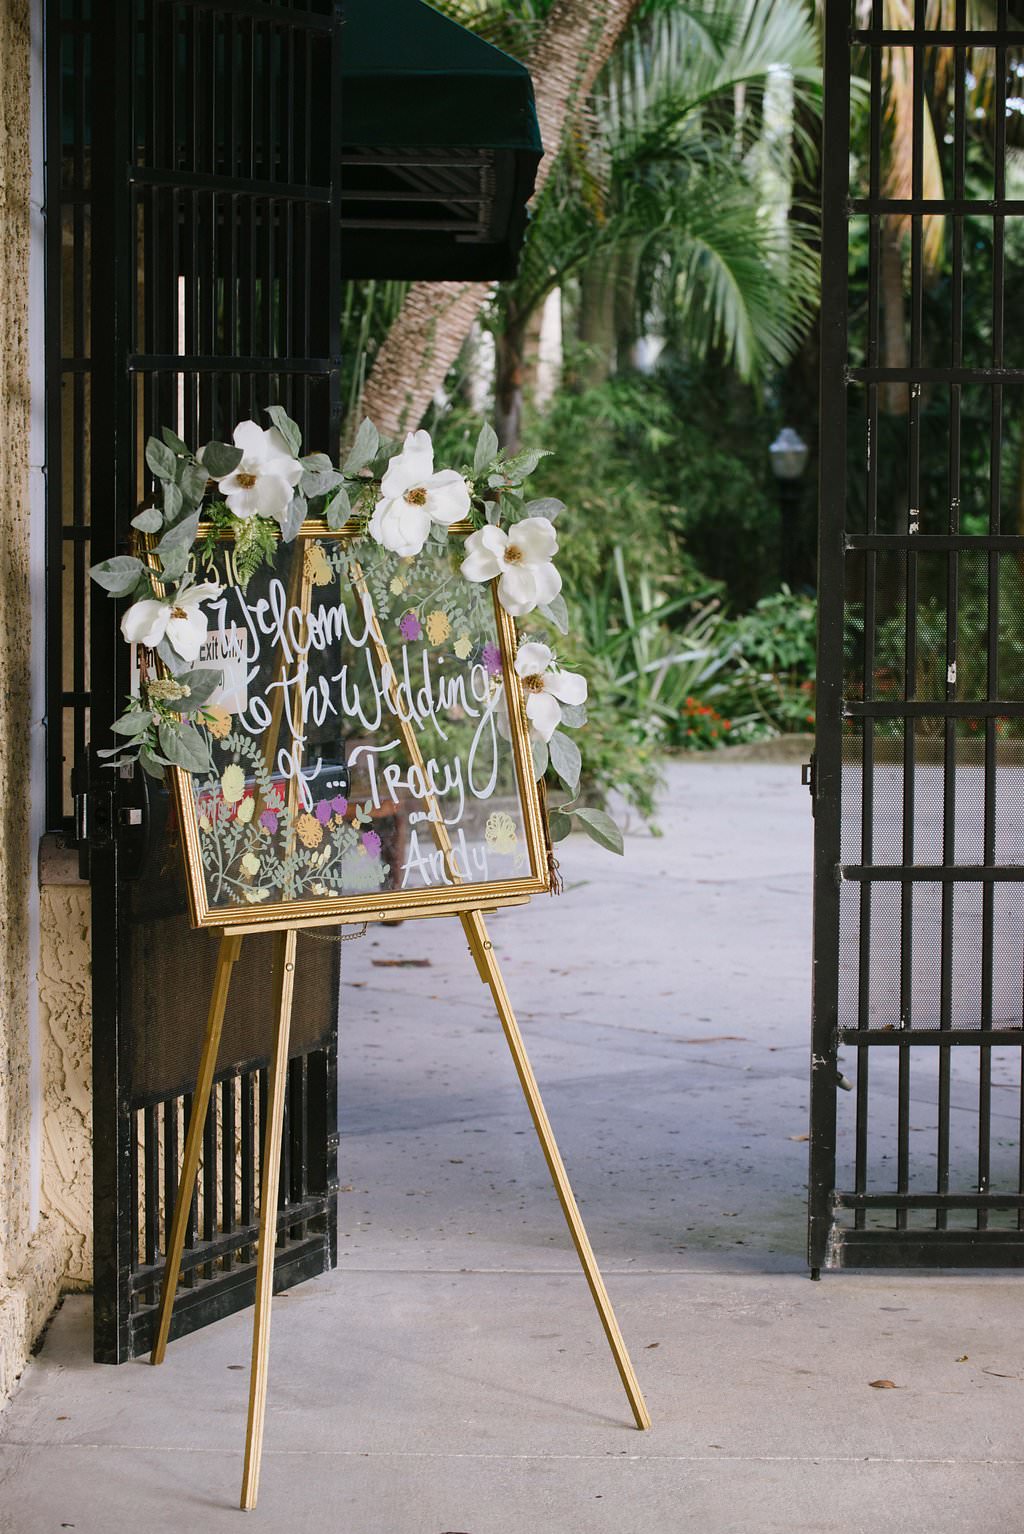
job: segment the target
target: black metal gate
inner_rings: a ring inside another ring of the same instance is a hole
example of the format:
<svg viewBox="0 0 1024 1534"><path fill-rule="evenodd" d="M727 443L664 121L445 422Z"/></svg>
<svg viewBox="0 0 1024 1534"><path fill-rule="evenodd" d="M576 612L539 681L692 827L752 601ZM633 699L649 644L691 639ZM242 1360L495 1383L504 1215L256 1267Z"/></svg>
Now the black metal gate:
<svg viewBox="0 0 1024 1534"><path fill-rule="evenodd" d="M1024 33L1004 1L989 8L915 0L912 30L893 30L889 4L836 1L827 7L823 246L819 711L814 787L816 818L814 1000L809 1254L811 1266L1017 1265L1024 1261L1024 1032L1024 309L1005 279L1007 246L1024 228L1024 188L1006 150L1020 120Z"/></svg>
<svg viewBox="0 0 1024 1534"><path fill-rule="evenodd" d="M49 615L50 826L78 839L93 891L95 1350L98 1361L119 1361L148 1350L215 956L211 938L190 931L167 792L137 774L114 775L95 758L130 687L129 658L110 602L90 599L86 567L125 548L130 521L149 492L142 450L146 435L168 424L192 443L230 434L233 424L279 400L316 444L336 454L339 434L340 215L339 8L329 0L308 0L302 7L216 0L54 0L46 19ZM269 1017L270 938L246 939L237 967L171 1335L194 1329L251 1301ZM276 1280L279 1287L323 1271L335 1263L337 947L309 940L299 970L283 1164ZM65 786L73 762L74 815Z"/></svg>

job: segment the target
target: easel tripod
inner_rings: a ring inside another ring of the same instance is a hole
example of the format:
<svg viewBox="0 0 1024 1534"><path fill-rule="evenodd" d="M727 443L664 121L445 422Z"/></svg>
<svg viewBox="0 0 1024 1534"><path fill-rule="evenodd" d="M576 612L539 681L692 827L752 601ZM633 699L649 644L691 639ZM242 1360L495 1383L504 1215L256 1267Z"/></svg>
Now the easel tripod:
<svg viewBox="0 0 1024 1534"><path fill-rule="evenodd" d="M246 1444L240 1507L244 1510L255 1508L259 1482L267 1390L270 1322L277 1227L281 1149L295 971L298 924L282 922L227 927L220 932L218 959L169 1240L152 1363L159 1364L165 1356L193 1189L196 1181L232 972L247 933L276 932L273 984L274 1025L261 1168L260 1218L256 1262L255 1304ZM538 1088L481 910L471 909L457 913L481 980L489 987L556 1192L638 1428L650 1427L650 1418L579 1211ZM432 798L429 820L451 884L462 883L440 807ZM382 633L374 615L371 640L393 688L394 673ZM423 769L423 759L415 733L396 707L409 756ZM356 566L351 575L358 595L367 599L362 573Z"/></svg>

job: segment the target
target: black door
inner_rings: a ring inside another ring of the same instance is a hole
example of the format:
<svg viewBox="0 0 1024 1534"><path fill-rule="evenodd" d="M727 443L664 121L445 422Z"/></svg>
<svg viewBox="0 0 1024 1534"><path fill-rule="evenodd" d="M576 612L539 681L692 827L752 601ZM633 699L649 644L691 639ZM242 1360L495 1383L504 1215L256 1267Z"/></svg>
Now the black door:
<svg viewBox="0 0 1024 1534"><path fill-rule="evenodd" d="M96 1358L114 1363L148 1350L217 944L187 926L179 849L167 792L138 773L116 776L95 757L130 687L129 658L113 604L88 592L87 566L126 548L132 518L153 492L142 457L145 437L166 424L193 444L230 435L233 424L282 402L315 445L336 454L339 431L338 7L323 0L287 5L140 0L108 5L66 0L47 14L48 446L51 609L64 620L50 632L51 816L64 821L63 768L74 761L75 812L65 829L77 838L92 887L93 960ZM171 1336L205 1324L251 1302L269 1013L270 938L248 938L237 966ZM321 1272L335 1263L337 946L300 938L276 1276L279 1287Z"/></svg>
<svg viewBox="0 0 1024 1534"><path fill-rule="evenodd" d="M1024 205L1008 151L1020 144L1019 78L1024 66L1023 18L1006 7L914 5L913 30L887 31L888 5L837 2L827 8L823 255L819 712L815 778L816 840L810 1242L811 1268L881 1265L1019 1265L1024 1259L1023 1059L1024 979L1024 334L1020 285L1007 282L1008 254L1020 249Z"/></svg>

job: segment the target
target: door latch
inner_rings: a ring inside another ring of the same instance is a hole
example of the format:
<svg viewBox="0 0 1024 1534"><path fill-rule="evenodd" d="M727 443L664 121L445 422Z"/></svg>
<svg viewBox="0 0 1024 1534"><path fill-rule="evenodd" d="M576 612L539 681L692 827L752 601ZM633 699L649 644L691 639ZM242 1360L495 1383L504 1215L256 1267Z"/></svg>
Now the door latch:
<svg viewBox="0 0 1024 1534"><path fill-rule="evenodd" d="M812 753L810 760L801 766L801 784L808 788L812 801L812 815L815 808L816 782L816 755Z"/></svg>

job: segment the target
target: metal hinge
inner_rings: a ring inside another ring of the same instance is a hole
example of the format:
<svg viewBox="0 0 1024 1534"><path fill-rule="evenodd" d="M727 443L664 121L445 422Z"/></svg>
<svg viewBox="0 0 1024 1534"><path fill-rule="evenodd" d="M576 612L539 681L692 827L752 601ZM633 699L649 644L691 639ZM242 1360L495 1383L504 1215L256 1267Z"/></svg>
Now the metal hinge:
<svg viewBox="0 0 1024 1534"><path fill-rule="evenodd" d="M816 782L816 755L812 753L810 760L801 766L801 784L808 788L812 802L812 815L815 808Z"/></svg>

